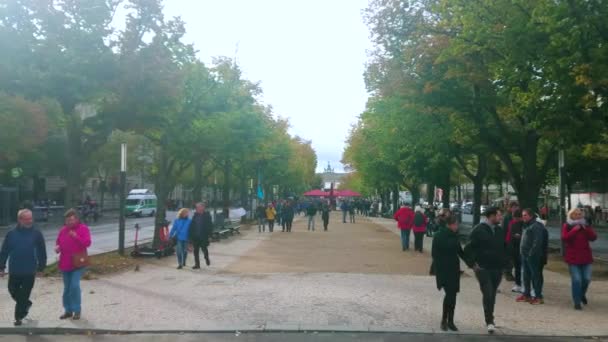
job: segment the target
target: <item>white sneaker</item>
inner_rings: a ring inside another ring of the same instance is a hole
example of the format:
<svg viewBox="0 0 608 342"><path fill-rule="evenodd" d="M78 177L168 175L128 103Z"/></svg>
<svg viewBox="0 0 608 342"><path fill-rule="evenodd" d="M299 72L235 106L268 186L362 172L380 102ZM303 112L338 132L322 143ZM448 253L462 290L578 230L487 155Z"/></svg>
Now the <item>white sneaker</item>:
<svg viewBox="0 0 608 342"><path fill-rule="evenodd" d="M496 329L494 324L489 324L488 323L487 328L488 333L492 334L494 333Z"/></svg>
<svg viewBox="0 0 608 342"><path fill-rule="evenodd" d="M514 287L513 285L512 292L518 293L521 293L521 289L522 290L520 286L515 285Z"/></svg>
<svg viewBox="0 0 608 342"><path fill-rule="evenodd" d="M535 298L536 296L534 289L532 289L531 292L531 297Z"/></svg>

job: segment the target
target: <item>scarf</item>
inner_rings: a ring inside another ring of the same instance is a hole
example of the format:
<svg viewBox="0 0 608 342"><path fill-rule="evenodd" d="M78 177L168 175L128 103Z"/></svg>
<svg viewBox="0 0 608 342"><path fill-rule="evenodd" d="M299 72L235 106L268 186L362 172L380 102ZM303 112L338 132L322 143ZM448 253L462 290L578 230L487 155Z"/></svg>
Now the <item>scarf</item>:
<svg viewBox="0 0 608 342"><path fill-rule="evenodd" d="M586 226L586 220L584 219L573 220L568 218L567 221L568 225L573 226L579 225L584 226Z"/></svg>

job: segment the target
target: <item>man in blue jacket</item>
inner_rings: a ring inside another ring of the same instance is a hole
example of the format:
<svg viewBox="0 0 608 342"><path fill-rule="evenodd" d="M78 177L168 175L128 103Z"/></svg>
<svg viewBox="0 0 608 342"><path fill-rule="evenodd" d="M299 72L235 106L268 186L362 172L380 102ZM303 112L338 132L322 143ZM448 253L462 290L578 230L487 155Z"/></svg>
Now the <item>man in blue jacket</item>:
<svg viewBox="0 0 608 342"><path fill-rule="evenodd" d="M7 258L9 262L9 272L8 289L11 296L16 303L14 317L15 317L14 326L21 326L22 320L27 316L32 305L30 298L31 291L34 285L35 277L37 272L42 272L46 266L47 257L44 237L41 232L35 229L33 225L33 217L32 212L28 209L23 209L18 212L18 225L7 233L0 250L0 277L4 277Z"/></svg>

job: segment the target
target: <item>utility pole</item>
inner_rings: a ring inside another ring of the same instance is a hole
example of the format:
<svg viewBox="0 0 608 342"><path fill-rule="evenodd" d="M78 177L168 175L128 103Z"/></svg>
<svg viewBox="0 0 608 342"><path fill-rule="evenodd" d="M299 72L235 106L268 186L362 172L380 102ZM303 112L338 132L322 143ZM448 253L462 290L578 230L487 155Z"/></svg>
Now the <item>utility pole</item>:
<svg viewBox="0 0 608 342"><path fill-rule="evenodd" d="M560 227L562 227L566 219L565 210L565 180L564 167L565 165L564 150L560 149L558 153L558 166L559 188L559 209ZM562 241L561 246L561 253L563 257L565 250L564 245Z"/></svg>
<svg viewBox="0 0 608 342"><path fill-rule="evenodd" d="M119 216L119 254L124 257L125 239L125 205L126 193L125 195L126 187L127 149L127 144L122 142L121 147L121 158L120 181Z"/></svg>

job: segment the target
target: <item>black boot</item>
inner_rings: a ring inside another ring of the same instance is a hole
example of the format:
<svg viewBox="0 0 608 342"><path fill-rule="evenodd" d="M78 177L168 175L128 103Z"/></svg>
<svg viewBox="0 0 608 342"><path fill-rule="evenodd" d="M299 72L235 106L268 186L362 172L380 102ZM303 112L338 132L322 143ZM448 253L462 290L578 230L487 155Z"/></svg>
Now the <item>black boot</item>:
<svg viewBox="0 0 608 342"><path fill-rule="evenodd" d="M451 331L458 331L458 328L455 326L454 321L454 316L455 308L451 307L448 313L448 317L447 326Z"/></svg>
<svg viewBox="0 0 608 342"><path fill-rule="evenodd" d="M444 304L444 306L442 316L441 326L440 327L442 331L447 331L448 329L448 310Z"/></svg>

